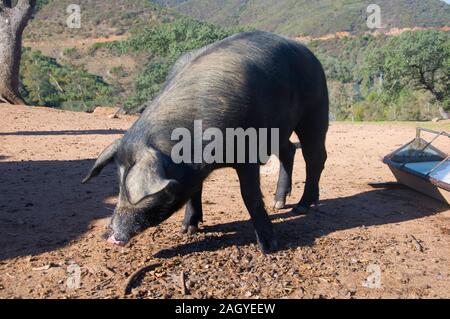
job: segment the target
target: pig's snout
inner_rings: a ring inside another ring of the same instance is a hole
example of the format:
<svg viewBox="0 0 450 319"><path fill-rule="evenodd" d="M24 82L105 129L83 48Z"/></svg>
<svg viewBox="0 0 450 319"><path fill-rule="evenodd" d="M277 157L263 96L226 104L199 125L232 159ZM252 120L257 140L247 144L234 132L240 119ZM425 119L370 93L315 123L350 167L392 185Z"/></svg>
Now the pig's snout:
<svg viewBox="0 0 450 319"><path fill-rule="evenodd" d="M126 242L118 240L113 236L115 235L111 235L107 240L108 243L120 246L125 246L126 244Z"/></svg>
<svg viewBox="0 0 450 319"><path fill-rule="evenodd" d="M125 246L131 238L146 228L146 222L142 213L128 212L120 212L116 211L112 217L106 233L102 236L108 243L121 246Z"/></svg>
<svg viewBox="0 0 450 319"><path fill-rule="evenodd" d="M113 229L112 229L111 225L109 225L107 231L100 237L103 239L108 243L120 246L124 246L127 244L128 240L126 240L120 239L122 240L117 239L113 233Z"/></svg>

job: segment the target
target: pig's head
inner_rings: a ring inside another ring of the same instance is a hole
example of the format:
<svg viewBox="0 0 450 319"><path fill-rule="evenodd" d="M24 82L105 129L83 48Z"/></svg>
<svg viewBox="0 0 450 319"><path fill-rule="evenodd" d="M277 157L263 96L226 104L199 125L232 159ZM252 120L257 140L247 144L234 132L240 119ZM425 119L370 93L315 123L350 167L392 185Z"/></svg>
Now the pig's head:
<svg viewBox="0 0 450 319"><path fill-rule="evenodd" d="M152 226L156 226L169 217L184 203L187 194L182 194L180 184L177 179L167 177L167 170L168 160L158 151L145 145L136 150L126 149L119 140L106 148L99 156L93 167L82 183L86 183L93 177L97 176L107 164L115 162L118 168L120 192L117 204L106 234L108 242L120 245L124 245L135 235Z"/></svg>

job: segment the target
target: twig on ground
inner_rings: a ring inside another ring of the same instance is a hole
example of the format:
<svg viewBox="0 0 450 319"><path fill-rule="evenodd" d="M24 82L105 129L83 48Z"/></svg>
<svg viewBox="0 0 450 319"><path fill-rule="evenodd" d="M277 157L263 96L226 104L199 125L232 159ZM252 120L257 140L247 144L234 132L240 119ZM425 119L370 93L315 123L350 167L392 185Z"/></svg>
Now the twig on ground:
<svg viewBox="0 0 450 319"><path fill-rule="evenodd" d="M132 286L139 276L160 266L162 264L150 264L152 265L148 265L141 267L131 274L125 282L123 288L123 295L127 295L131 293Z"/></svg>
<svg viewBox="0 0 450 319"><path fill-rule="evenodd" d="M36 267L31 269L34 271L41 271L48 270L53 267L54 267L58 266L52 263L49 264L45 265L41 267Z"/></svg>
<svg viewBox="0 0 450 319"><path fill-rule="evenodd" d="M114 278L110 277L102 281L97 285L93 288L94 291L103 289L114 280L112 279Z"/></svg>
<svg viewBox="0 0 450 319"><path fill-rule="evenodd" d="M369 182L368 185L376 189L401 189L406 188L406 186L400 183L396 182Z"/></svg>
<svg viewBox="0 0 450 319"><path fill-rule="evenodd" d="M189 293L189 292L186 286L186 277L184 272L181 272L180 277L180 281L181 291L182 295L188 295Z"/></svg>
<svg viewBox="0 0 450 319"><path fill-rule="evenodd" d="M425 251L424 250L424 248L417 238L413 235L410 235L417 250L421 252Z"/></svg>

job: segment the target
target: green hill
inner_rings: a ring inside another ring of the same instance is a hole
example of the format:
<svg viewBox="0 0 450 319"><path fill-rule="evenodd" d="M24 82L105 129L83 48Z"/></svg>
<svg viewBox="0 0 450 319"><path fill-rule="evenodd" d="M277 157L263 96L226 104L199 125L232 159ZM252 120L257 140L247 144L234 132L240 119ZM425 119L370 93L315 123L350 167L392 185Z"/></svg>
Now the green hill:
<svg viewBox="0 0 450 319"><path fill-rule="evenodd" d="M315 52L324 65L329 81L331 104L331 116L336 119L375 120L414 120L429 119L437 116L438 107L448 107L450 99L438 104L430 94L416 86L405 86L394 92L386 90L391 87L376 85L381 69L373 69L369 72L367 56L377 48L392 50L396 43L390 41L393 37L382 35L357 34L366 30L366 5L374 1L325 0L318 1L292 0L228 0L224 1L212 0L41 0L41 6L25 32L25 46L33 50L25 50L21 68L22 92L27 102L77 110L91 110L98 105L109 105L120 106L129 111L135 111L157 92L172 64L182 53L218 40L238 31L238 27L263 29L289 35L319 35L344 31L356 33L346 37L323 37L309 43L309 47ZM377 1L381 5L383 24L389 29L394 27L437 26L445 25L448 21L450 5L437 0L420 1L412 0L387 1ZM71 29L66 26L67 6L74 2L81 5L81 29ZM437 45L430 41L429 46L448 54L450 46ZM414 47L415 43L409 36L404 35L404 48ZM436 34L431 31L419 31L423 38L428 40ZM186 17L178 12L186 13L207 22ZM212 21L227 28L208 23Z"/></svg>
<svg viewBox="0 0 450 319"><path fill-rule="evenodd" d="M51 39L90 38L106 37L116 35L121 35L128 32L132 29L143 25L156 24L162 21L170 20L174 14L160 6L156 5L148 0L110 0L106 1L96 0L41 0L39 9L34 18L26 29L25 34L25 39L35 41ZM69 15L66 8L71 4L79 4L81 11L81 28L77 29L68 28L66 22Z"/></svg>
<svg viewBox="0 0 450 319"><path fill-rule="evenodd" d="M39 10L25 31L23 56L21 68L21 92L27 103L70 109L90 111L97 106L117 106L133 110L153 96L159 89L173 63L183 53L221 39L238 31L237 29L224 28L183 16L173 11L146 0L113 0L109 1L95 0L41 0ZM69 15L66 10L68 5L76 2L81 8L81 28L77 29L68 28L66 22Z"/></svg>
<svg viewBox="0 0 450 319"><path fill-rule="evenodd" d="M357 32L369 31L366 24L367 15L366 9L369 4L375 3L381 6L383 26L387 28L401 28L419 26L439 26L448 25L450 20L450 5L440 0L322 0L315 1L305 0L217 0L153 0L153 2L173 8L181 13L189 15L198 19L226 26L236 25L253 27L292 36L301 35L320 35L342 31Z"/></svg>

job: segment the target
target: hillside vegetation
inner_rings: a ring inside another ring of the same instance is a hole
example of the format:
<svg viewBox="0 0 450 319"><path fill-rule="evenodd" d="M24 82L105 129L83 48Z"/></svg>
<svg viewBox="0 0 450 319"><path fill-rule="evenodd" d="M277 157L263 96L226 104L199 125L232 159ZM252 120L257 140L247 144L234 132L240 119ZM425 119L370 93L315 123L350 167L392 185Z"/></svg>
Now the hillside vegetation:
<svg viewBox="0 0 450 319"><path fill-rule="evenodd" d="M47 0L37 13L35 19L27 29L25 42L32 48L24 50L21 70L22 94L27 103L83 111L90 111L97 106L117 106L129 111L136 111L158 92L172 65L180 55L190 50L204 46L238 32L237 28L224 28L176 14L149 2L117 0L108 3L100 1L80 1L82 12L81 29L71 29L66 27L66 6L72 2ZM87 46L78 44L91 43L85 39L93 39L99 41ZM37 49L45 50L50 56L46 56ZM56 19L46 19L53 14ZM117 37L125 32L126 37ZM46 32L37 32L43 28ZM107 41L108 36L114 41Z"/></svg>
<svg viewBox="0 0 450 319"><path fill-rule="evenodd" d="M369 4L375 3L381 6L382 24L387 29L397 27L401 28L419 26L439 26L448 25L450 18L450 5L438 0L322 0L318 1L300 0L226 0L153 0L153 2L173 8L179 12L199 19L226 26L234 25L247 26L292 36L302 35L321 35L343 31L356 32L369 31L366 24L367 16L366 10Z"/></svg>
<svg viewBox="0 0 450 319"><path fill-rule="evenodd" d="M179 56L188 51L221 39L247 27L223 27L186 17L149 1L126 0L114 0L109 2L80 0L82 11L82 28L70 29L65 26L66 13L64 8L73 1L42 0L35 19L27 29L26 42L32 48L25 50L21 71L23 95L28 103L80 110L91 110L98 105L123 107L128 113L141 109L158 91L172 65ZM398 37L374 36L367 34L354 34L353 36L311 41L308 45L317 55L323 64L329 81L331 104L331 118L338 120L428 120L440 115L439 109L449 109L448 85L449 81L448 74L450 57L449 32L430 31L408 32ZM362 8L360 1L336 1L330 4L326 1L304 3L301 8L310 8L308 19L286 18L290 23L315 19L319 21L324 12L340 12L339 3L353 9L345 11L350 15ZM409 0L411 7L391 26L408 26L408 10L417 10L412 21L418 21L438 7L445 8L421 25L438 24L449 6L440 3L421 11L419 2ZM437 78L435 94L420 83L420 73L411 72L410 65L403 63L407 56L420 56L418 63L430 66L423 70L428 78ZM228 0L219 10L224 10L241 3L240 11L244 12L258 3L250 1ZM269 2L259 1L275 17L289 1ZM339 20L356 26L363 22L365 12ZM185 6L193 4L193 0L167 2L163 0L159 4L174 6ZM407 1L389 1L391 15L404 5ZM195 9L207 11L214 1L203 1ZM297 1L291 11L295 11L303 1ZM339 26L322 32L342 30ZM233 25L241 23L235 21L223 23ZM250 12L256 15L260 12L256 8ZM321 27L317 27L315 33L321 33ZM433 73L428 72L431 67L437 70ZM407 73L416 75L408 78ZM429 65L428 61L437 62Z"/></svg>
<svg viewBox="0 0 450 319"><path fill-rule="evenodd" d="M47 57L43 55L38 51L32 51L29 49L24 49L22 54L21 79L21 85L20 89L22 97L31 105L40 105L52 107L58 107L71 110L82 111L89 111L99 105L112 105L116 102L113 96L114 89L113 86L105 82L101 77L88 73L84 68L71 65L61 65L53 58Z"/></svg>
<svg viewBox="0 0 450 319"><path fill-rule="evenodd" d="M449 76L450 64L450 32L427 30L426 31L406 32L397 37L392 37L363 35L356 37L311 42L309 46L317 55L324 66L330 86L331 108L331 114L334 119L341 120L428 120L441 114L440 110L450 110L450 80Z"/></svg>
<svg viewBox="0 0 450 319"><path fill-rule="evenodd" d="M181 55L194 49L199 48L222 39L239 31L238 30L221 28L207 23L194 20L193 19L180 17L168 23L162 23L156 26L140 28L133 31L129 39L125 40L99 44L93 47L92 50L96 50L102 48L109 50L118 55L135 54L146 54L148 58L144 65L134 79L134 84L123 105L124 109L129 110L133 110L139 107L153 97L159 90L166 78L171 67Z"/></svg>
<svg viewBox="0 0 450 319"><path fill-rule="evenodd" d="M43 41L53 39L84 38L94 38L105 37L124 34L134 28L144 25L158 24L161 21L169 21L174 15L167 10L146 0L110 0L106 1L96 0L40 0L37 13L25 31L25 40L34 41ZM69 16L67 12L67 7L71 4L79 4L81 11L81 28L68 28L66 23Z"/></svg>

